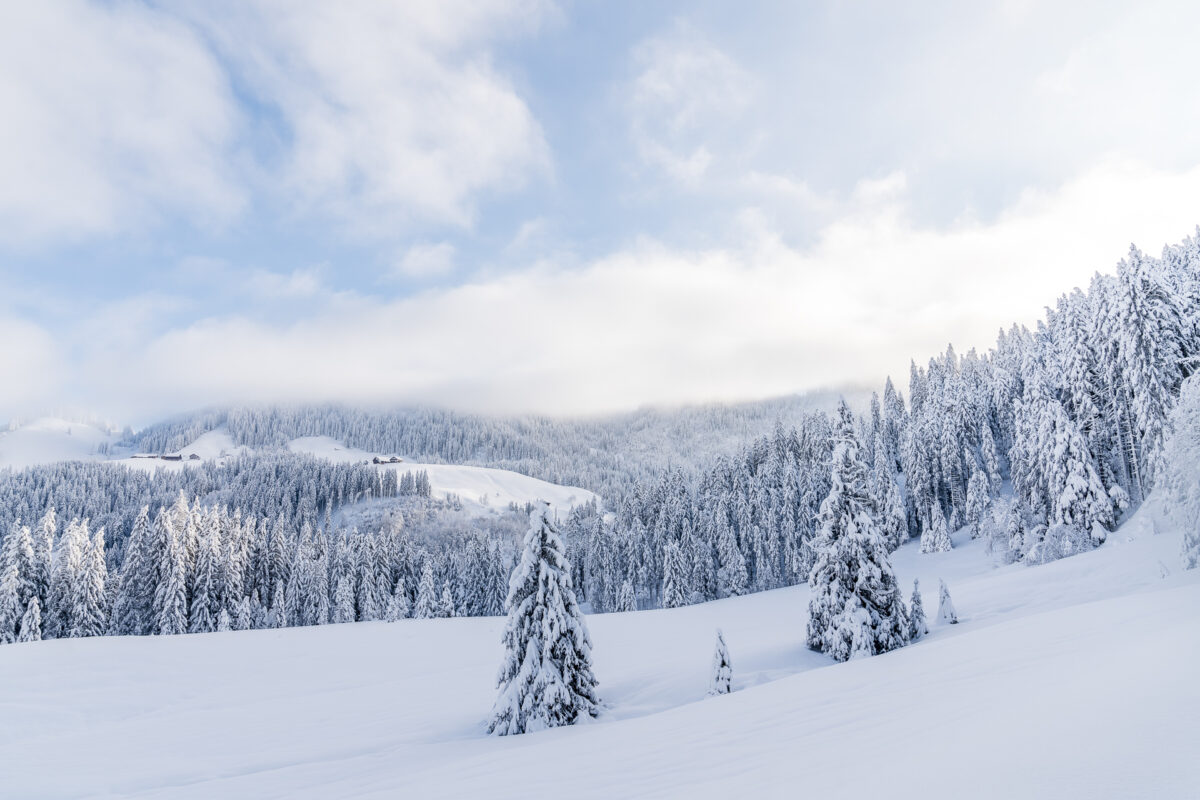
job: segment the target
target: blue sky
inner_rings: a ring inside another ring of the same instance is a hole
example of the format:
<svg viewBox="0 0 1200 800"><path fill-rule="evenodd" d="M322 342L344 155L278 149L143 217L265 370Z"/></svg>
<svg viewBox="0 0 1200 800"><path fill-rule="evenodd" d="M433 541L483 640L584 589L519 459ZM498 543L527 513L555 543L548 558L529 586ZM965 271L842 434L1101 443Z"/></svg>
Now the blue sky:
<svg viewBox="0 0 1200 800"><path fill-rule="evenodd" d="M564 3L540 2L154 3L59 1L0 9L0 311L1 417L69 407L134 422L211 403L273 400L418 401L497 411L597 412L653 403L749 398L851 382L878 382L953 342L959 350L990 345L1000 324L1032 321L1058 294L1115 264L1132 240L1152 251L1191 232L1200 217L1199 56L1189 38L1200 14L1190 3Z"/></svg>

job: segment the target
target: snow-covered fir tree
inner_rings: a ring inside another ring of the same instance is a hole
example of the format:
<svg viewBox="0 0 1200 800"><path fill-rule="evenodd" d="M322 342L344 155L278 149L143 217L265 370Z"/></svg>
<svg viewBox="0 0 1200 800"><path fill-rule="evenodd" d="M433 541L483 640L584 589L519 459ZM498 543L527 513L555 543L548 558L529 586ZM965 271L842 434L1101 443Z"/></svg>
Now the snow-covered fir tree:
<svg viewBox="0 0 1200 800"><path fill-rule="evenodd" d="M159 581L157 557L149 517L149 505L143 505L137 515L125 545L125 559L117 584L117 595L113 606L110 627L115 635L146 635L153 629L152 609L155 589Z"/></svg>
<svg viewBox="0 0 1200 800"><path fill-rule="evenodd" d="M928 625L919 588L919 580L915 578L909 609L909 639L915 641L928 633Z"/></svg>
<svg viewBox="0 0 1200 800"><path fill-rule="evenodd" d="M393 622L409 617L410 608L408 597L405 589L403 577L397 581L392 595L389 600L385 617L386 621Z"/></svg>
<svg viewBox="0 0 1200 800"><path fill-rule="evenodd" d="M436 615L441 618L450 618L456 616L456 606L449 581L445 581L438 601Z"/></svg>
<svg viewBox="0 0 1200 800"><path fill-rule="evenodd" d="M952 548L951 541L946 520L943 514L939 503L935 502L931 505L929 516L930 521L928 526L921 531L921 553L949 552Z"/></svg>
<svg viewBox="0 0 1200 800"><path fill-rule="evenodd" d="M0 573L0 644L7 644L16 641L21 612L19 593L19 578L16 566L12 564L7 564Z"/></svg>
<svg viewBox="0 0 1200 800"><path fill-rule="evenodd" d="M744 557L738 546L735 534L729 520L723 504L718 506L715 516L716 535L719 566L718 571L718 596L723 597L739 596L747 591L748 576Z"/></svg>
<svg viewBox="0 0 1200 800"><path fill-rule="evenodd" d="M154 529L154 537L160 548L157 553L159 582L156 587L152 609L153 624L152 633L167 635L185 633L188 627L188 599L187 594L188 560L187 546L175 525L174 515L166 509L161 509L156 519Z"/></svg>
<svg viewBox="0 0 1200 800"><path fill-rule="evenodd" d="M678 546L673 542L668 542L664 550L663 569L662 608L676 608L687 605L687 597L684 586L684 572L681 553Z"/></svg>
<svg viewBox="0 0 1200 800"><path fill-rule="evenodd" d="M637 605L632 583L629 579L622 582L617 602L614 612L628 612L637 610Z"/></svg>
<svg viewBox="0 0 1200 800"><path fill-rule="evenodd" d="M338 580L335 592L333 623L346 623L356 621L354 593L351 581L348 576L343 576Z"/></svg>
<svg viewBox="0 0 1200 800"><path fill-rule="evenodd" d="M42 637L40 604L38 598L35 594L29 598L28 604L19 624L18 642L30 642L39 641Z"/></svg>
<svg viewBox="0 0 1200 800"><path fill-rule="evenodd" d="M416 601L413 611L413 617L419 619L430 619L438 616L440 601L440 597L436 592L432 568L432 564L427 560L423 568L418 588Z"/></svg>
<svg viewBox="0 0 1200 800"><path fill-rule="evenodd" d="M939 602L938 617L941 622L955 625L958 621L957 615L947 586L943 580L939 580Z"/></svg>
<svg viewBox="0 0 1200 800"><path fill-rule="evenodd" d="M988 482L983 468L977 468L972 473L968 483L965 518L971 529L972 538L980 538L983 534L983 526L985 522L990 501L990 491Z"/></svg>
<svg viewBox="0 0 1200 800"><path fill-rule="evenodd" d="M732 690L732 668L727 646L722 631L718 628L716 636L716 643L712 663L712 670L708 695L714 695L729 694Z"/></svg>
<svg viewBox="0 0 1200 800"><path fill-rule="evenodd" d="M1183 530L1181 560L1185 570L1200 567L1200 461L1200 376L1191 376L1183 385L1178 403L1170 416L1168 428L1169 432L1162 456L1158 479L1161 489L1162 505L1167 517Z"/></svg>
<svg viewBox="0 0 1200 800"><path fill-rule="evenodd" d="M87 553L90 544L86 524L72 519L54 548L49 589L50 595L45 632L49 638L66 638L77 628L76 619L79 608L79 596L83 583L82 574Z"/></svg>
<svg viewBox="0 0 1200 800"><path fill-rule="evenodd" d="M591 660L591 642L572 585L570 564L566 560L563 545L551 520L548 504L539 504L533 509L520 560L511 578L507 602L508 618L504 634L505 658L499 673L500 690L489 725L489 732L506 735L572 724L584 717L595 717L600 710Z"/></svg>
<svg viewBox="0 0 1200 800"><path fill-rule="evenodd" d="M834 449L830 492L821 505L816 546L817 558L809 577L810 596L807 644L841 661L860 655L874 655L900 647L908 642L908 622L898 586L887 557L888 547L874 517L873 501L869 494L867 469L860 459L851 413L844 400L839 410L839 422Z"/></svg>
<svg viewBox="0 0 1200 800"><path fill-rule="evenodd" d="M107 571L105 556L104 529L99 529L92 538L83 553L80 570L77 574L74 592L74 610L71 616L72 624L68 635L75 637L103 636L108 630L108 596L106 591Z"/></svg>

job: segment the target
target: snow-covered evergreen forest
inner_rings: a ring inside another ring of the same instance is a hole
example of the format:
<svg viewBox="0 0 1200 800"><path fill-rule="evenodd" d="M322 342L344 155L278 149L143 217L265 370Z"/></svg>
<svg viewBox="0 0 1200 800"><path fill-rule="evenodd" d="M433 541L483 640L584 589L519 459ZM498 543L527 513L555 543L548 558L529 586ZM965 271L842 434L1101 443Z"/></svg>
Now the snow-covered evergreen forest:
<svg viewBox="0 0 1200 800"><path fill-rule="evenodd" d="M889 550L916 536L927 553L951 548L949 533L968 525L1005 562L1044 563L1100 545L1121 515L1143 500L1159 478L1169 416L1185 379L1200 367L1200 232L1154 258L1133 247L1112 275L1097 274L1086 291L1077 289L1059 299L1033 331L1019 326L1001 332L994 349L958 355L952 346L922 366L912 363L907 402L891 378L852 424L855 446L869 471L867 503ZM751 443L737 457L717 459L698 479L673 470L637 487L616 509L612 525L575 516L566 523L579 585L595 609L614 609L621 586L631 581L642 606L678 603L665 588L693 603L807 581L818 557L822 503L831 495L835 447L850 436L837 433L838 421L818 411ZM1195 482L1195 469L1177 444L1179 483Z"/></svg>
<svg viewBox="0 0 1200 800"><path fill-rule="evenodd" d="M669 468L693 475L716 455L734 455L748 440L769 433L775 425L795 426L814 410L832 411L842 394L864 407L869 392L856 389L840 393L820 392L738 404L709 404L670 409L645 408L635 412L595 418L560 418L543 416L497 417L420 407L377 410L336 405L243 407L204 411L128 433L122 443L133 449L155 453L177 451L207 432L224 426L235 444L255 448L282 447L295 438L325 435L353 448L380 453L395 453L429 463L471 464L510 470L559 484L585 487L613 500L624 496L639 484L655 479Z"/></svg>
<svg viewBox="0 0 1200 800"><path fill-rule="evenodd" d="M869 589L816 601L814 618L832 607L837 616L809 631L809 643L840 658L888 650L913 638L916 628L887 564L887 553L917 536L925 553L950 549L951 533L967 526L1001 562L1045 563L1099 546L1120 518L1160 483L1172 489L1179 514L1196 516L1194 442L1171 434L1173 408L1200 355L1200 233L1154 257L1133 248L1114 272L1060 298L1033 331L1014 325L987 353L947 351L910 370L907 399L891 378L858 414L843 402L833 415L796 400L730 410L694 409L635 433L650 412L616 421L495 420L436 412L375 413L326 408L221 411L150 429L134 441L142 449L173 449L216 425L226 425L239 444L282 445L295 436L321 434L387 451L498 464L600 490L607 505L583 504L560 520L566 562L579 600L594 612L678 606L810 581L840 593L859 569L875 575ZM470 524L454 521L452 503L431 499L427 479L401 480L368 464L341 464L271 449L218 464L149 473L101 463L65 463L0 473L0 639L175 633L394 618L501 614L526 508ZM701 426L714 446L693 453L720 453L736 435L760 428L769 417L773 430L728 454L671 465L675 448L647 456L679 427ZM403 518L375 531L334 525L336 511L372 497L400 501ZM1190 383L1178 414L1195 415L1196 391Z"/></svg>

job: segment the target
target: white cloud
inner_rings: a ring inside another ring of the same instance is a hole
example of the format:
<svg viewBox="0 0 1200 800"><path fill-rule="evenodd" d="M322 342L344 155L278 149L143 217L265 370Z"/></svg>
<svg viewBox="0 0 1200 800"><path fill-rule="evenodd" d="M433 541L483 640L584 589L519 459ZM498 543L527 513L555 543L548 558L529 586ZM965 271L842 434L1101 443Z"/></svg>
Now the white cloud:
<svg viewBox="0 0 1200 800"><path fill-rule="evenodd" d="M253 270L244 281L244 289L256 295L268 298L304 298L311 297L325 290L318 271L312 268L294 270L288 273L279 273L263 270Z"/></svg>
<svg viewBox="0 0 1200 800"><path fill-rule="evenodd" d="M417 279L444 276L454 271L456 248L449 242L427 243L415 245L406 250L394 266L393 277Z"/></svg>
<svg viewBox="0 0 1200 800"><path fill-rule="evenodd" d="M549 156L541 128L511 82L494 67L490 48L495 41L534 28L547 11L537 2L433 0L392 4L363 0L336 3L259 1L251 3L207 3L194 5L192 14L213 39L258 101L281 115L286 154L279 165L284 190L303 204L338 215L361 231L384 232L410 221L469 226L479 193L511 191L548 168Z"/></svg>
<svg viewBox="0 0 1200 800"><path fill-rule="evenodd" d="M715 143L749 104L755 91L753 78L731 58L694 30L684 25L677 25L670 33L645 40L634 48L632 58L638 73L628 88L628 108L631 136L637 152L642 160L663 170L675 180L694 184L706 175L713 161Z"/></svg>
<svg viewBox="0 0 1200 800"><path fill-rule="evenodd" d="M14 317L0 315L0 340L6 343L0 349L0 385L5 389L0 395L0 420L10 419L32 410L43 410L71 399L64 396L66 378L69 373L69 363L49 332L34 323Z"/></svg>
<svg viewBox="0 0 1200 800"><path fill-rule="evenodd" d="M331 399L358 401L420 400L493 411L582 412L631 407L642 403L744 398L906 375L909 357L922 361L952 342L960 350L989 347L1001 325L1034 321L1057 295L1087 281L1094 270L1110 270L1133 240L1152 251L1191 232L1196 218L1190 201L1200 195L1200 167L1175 175L1115 161L1092 170L1054 192L1030 193L992 223L963 222L946 229L917 228L907 217L899 177L862 189L869 201L825 228L813 248L800 251L763 229L738 248L677 252L651 241L570 271L539 266L495 279L394 301L341 294L316 312L282 325L249 318L215 318L166 333L127 351L84 353L80 379L105 395L101 411L134 407L141 413L238 400ZM129 389L143 375L156 376L152 386Z"/></svg>
<svg viewBox="0 0 1200 800"><path fill-rule="evenodd" d="M0 243L26 244L54 236L74 237L136 230L165 211L184 213L212 222L225 222L243 206L244 196L233 177L229 151L238 119L224 73L194 33L169 17L137 4L98 5L66 0L54 3L6 3L0 6L0 163Z"/></svg>
<svg viewBox="0 0 1200 800"><path fill-rule="evenodd" d="M0 11L0 245L140 232L171 214L203 226L234 221L253 197L273 197L305 214L333 215L359 233L390 234L407 224L471 225L481 195L511 191L550 170L550 156L541 128L511 82L493 63L493 44L533 30L552 12L536 0L377 2L207 2L164 7L65 0L57 3L6 3Z"/></svg>

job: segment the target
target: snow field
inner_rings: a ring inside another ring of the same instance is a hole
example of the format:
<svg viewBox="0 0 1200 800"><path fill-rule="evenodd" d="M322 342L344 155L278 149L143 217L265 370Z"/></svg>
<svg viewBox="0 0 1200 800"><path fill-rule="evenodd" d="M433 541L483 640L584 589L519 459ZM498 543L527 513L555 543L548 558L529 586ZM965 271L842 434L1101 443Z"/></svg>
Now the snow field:
<svg viewBox="0 0 1200 800"><path fill-rule="evenodd" d="M1040 567L992 567L980 543L957 533L951 553L920 556L913 541L892 559L906 595L919 576L932 634L896 652L839 665L803 647L807 587L802 586L677 609L588 616L605 715L581 726L513 737L484 736L501 656L502 618L415 620L170 637L61 640L0 648L0 739L6 796L35 798L128 797L541 797L569 793L578 797L985 797L1190 798L1200 784L1195 721L1200 715L1195 666L1200 656L1200 574L1169 568L1178 562L1179 533L1154 534L1153 510L1147 506L1098 550ZM734 694L706 698L715 628L724 629L733 663ZM962 624L941 626L935 619L938 576L947 579Z"/></svg>

